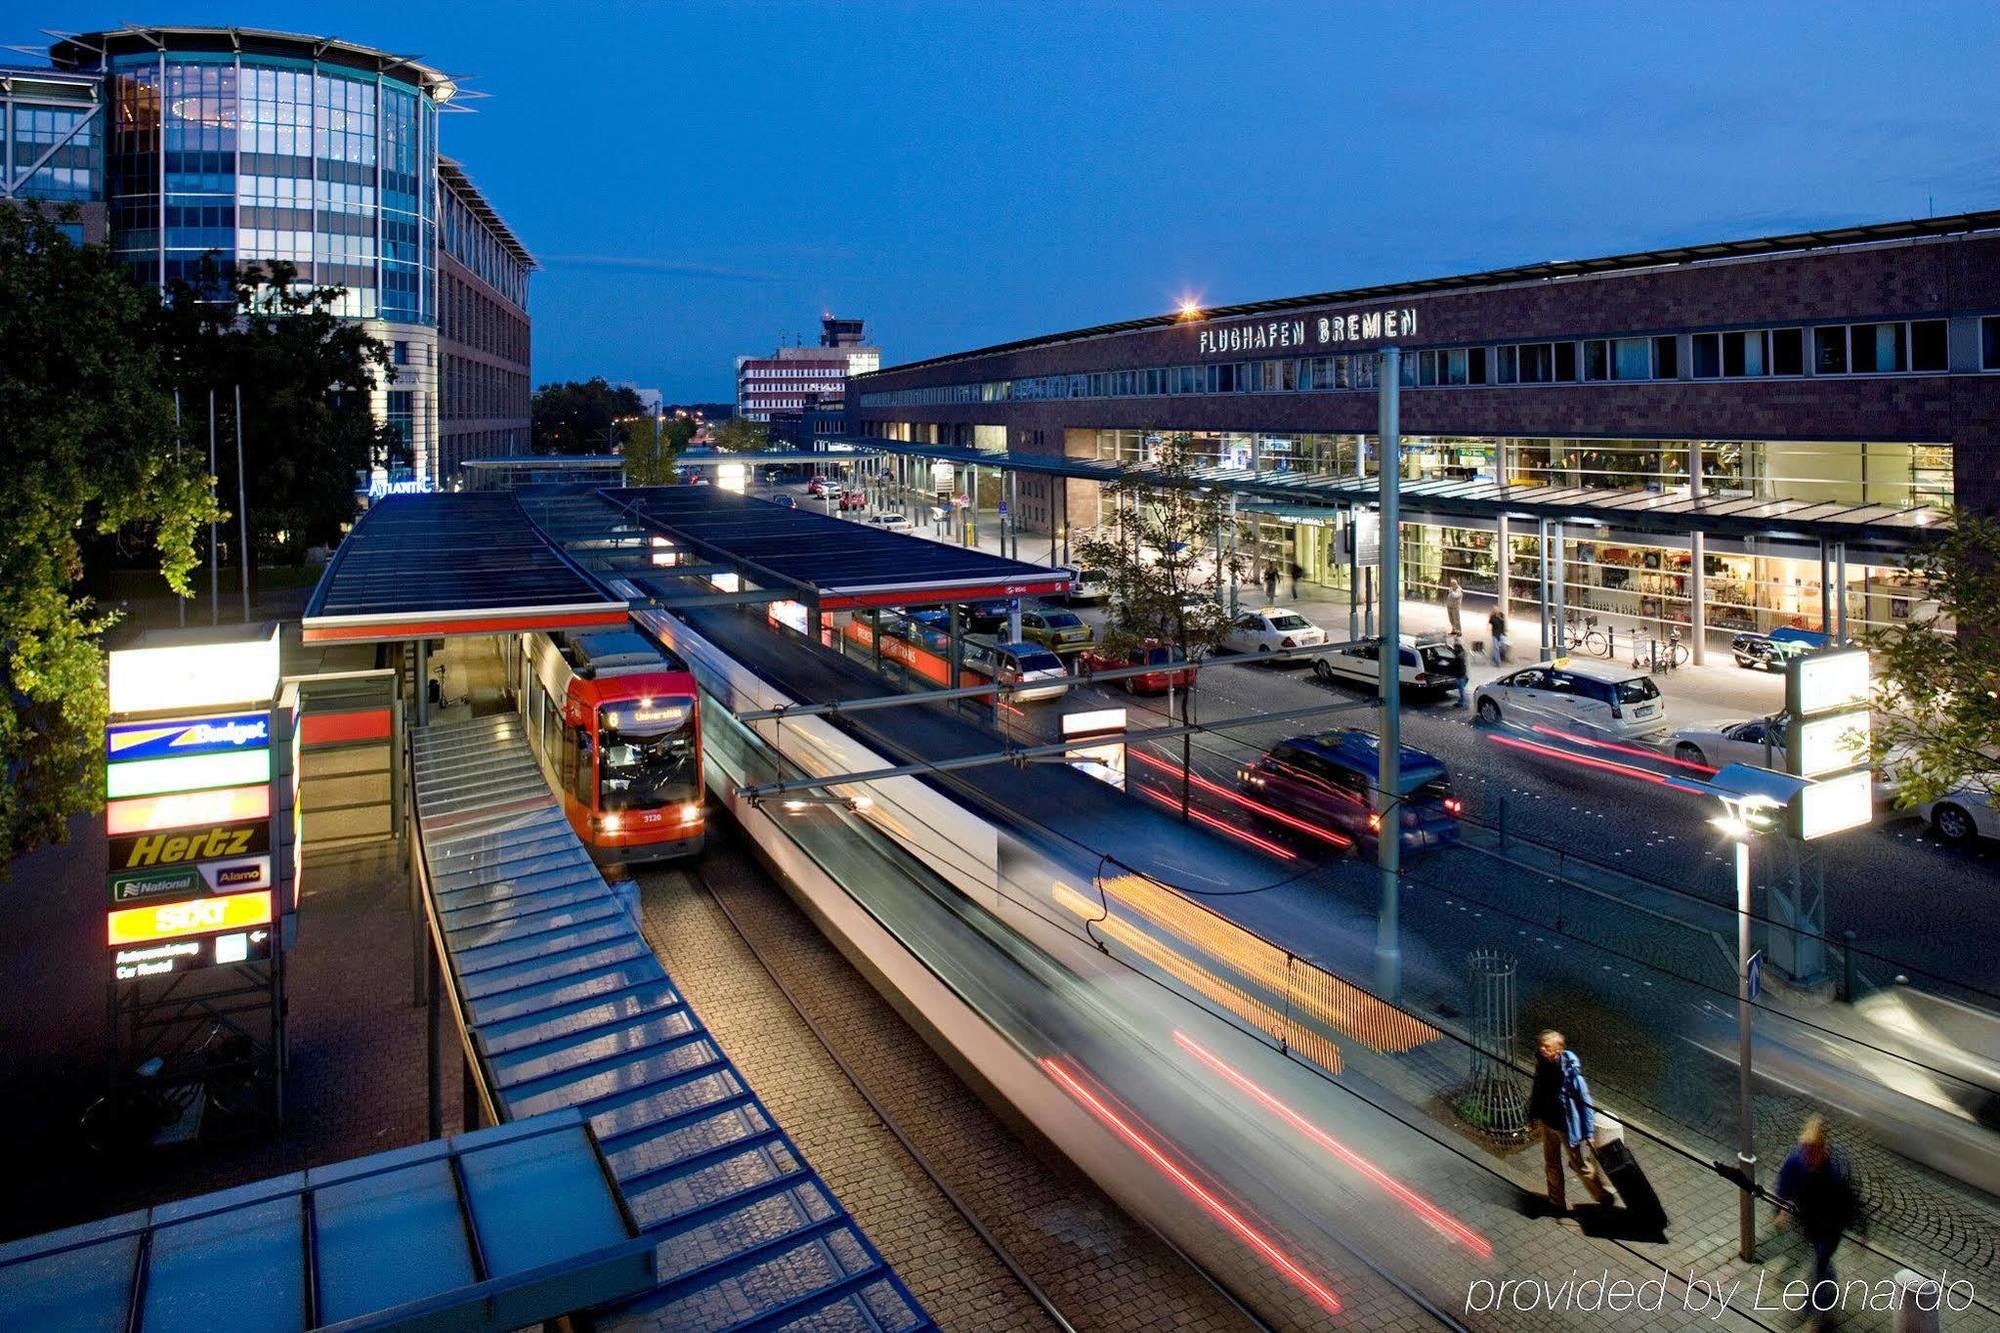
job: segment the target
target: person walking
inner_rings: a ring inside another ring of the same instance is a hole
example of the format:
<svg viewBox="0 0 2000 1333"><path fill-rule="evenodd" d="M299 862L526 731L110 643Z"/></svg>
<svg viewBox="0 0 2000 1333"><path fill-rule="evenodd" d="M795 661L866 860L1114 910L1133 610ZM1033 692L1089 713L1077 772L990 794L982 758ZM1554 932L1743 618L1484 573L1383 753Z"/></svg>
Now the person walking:
<svg viewBox="0 0 2000 1333"><path fill-rule="evenodd" d="M1845 1160L1829 1146L1825 1120L1815 1113L1805 1120L1797 1142L1780 1167L1774 1192L1777 1229L1784 1230L1796 1216L1798 1226L1813 1255L1809 1303L1824 1326L1839 1303L1838 1283L1832 1259L1844 1232L1860 1218L1860 1202Z"/></svg>
<svg viewBox="0 0 2000 1333"><path fill-rule="evenodd" d="M1469 679L1469 667L1467 653L1461 636L1455 632L1451 638L1449 648L1450 668L1457 694L1456 707L1462 709L1467 706L1466 692Z"/></svg>
<svg viewBox="0 0 2000 1333"><path fill-rule="evenodd" d="M1492 664L1497 667L1506 662L1508 655L1507 622L1503 608L1497 604L1489 617L1491 636L1489 651Z"/></svg>
<svg viewBox="0 0 2000 1333"><path fill-rule="evenodd" d="M1290 593L1292 601L1297 601L1299 594L1299 583L1304 571L1302 566L1294 559L1289 565Z"/></svg>
<svg viewBox="0 0 2000 1333"><path fill-rule="evenodd" d="M1530 1094L1529 1119L1541 1128L1548 1200L1557 1213L1567 1212L1564 1160L1600 1206L1611 1201L1587 1148L1595 1130L1595 1115L1579 1058L1567 1049L1563 1033L1551 1030L1539 1034L1537 1063Z"/></svg>
<svg viewBox="0 0 2000 1333"><path fill-rule="evenodd" d="M1279 576L1278 568L1275 562L1267 560L1263 566L1262 580L1266 593L1266 604L1274 603Z"/></svg>
<svg viewBox="0 0 2000 1333"><path fill-rule="evenodd" d="M1462 614L1464 591L1460 582L1454 577L1448 584L1445 591L1444 603L1447 616L1449 633L1454 636L1462 635Z"/></svg>

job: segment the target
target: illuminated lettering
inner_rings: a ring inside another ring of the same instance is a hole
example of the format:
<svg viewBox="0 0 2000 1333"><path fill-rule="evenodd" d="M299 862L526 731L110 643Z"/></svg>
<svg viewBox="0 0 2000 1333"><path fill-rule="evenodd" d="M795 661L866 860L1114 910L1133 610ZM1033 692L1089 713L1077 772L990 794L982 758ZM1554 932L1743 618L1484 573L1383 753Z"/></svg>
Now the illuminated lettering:
<svg viewBox="0 0 2000 1333"><path fill-rule="evenodd" d="M1367 312L1360 317L1360 337L1364 339L1376 339L1382 336L1383 316L1381 312Z"/></svg>

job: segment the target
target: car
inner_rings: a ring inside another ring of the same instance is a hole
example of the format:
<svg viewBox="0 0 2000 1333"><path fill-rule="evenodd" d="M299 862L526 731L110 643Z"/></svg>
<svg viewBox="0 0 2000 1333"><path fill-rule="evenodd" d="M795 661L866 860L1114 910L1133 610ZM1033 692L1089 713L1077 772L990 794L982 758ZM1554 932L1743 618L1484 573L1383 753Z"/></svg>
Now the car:
<svg viewBox="0 0 2000 1333"><path fill-rule="evenodd" d="M1266 607L1240 614L1232 624L1227 646L1240 653L1265 653L1322 645L1328 640L1325 632L1293 609L1277 607Z"/></svg>
<svg viewBox="0 0 2000 1333"><path fill-rule="evenodd" d="M805 487L807 494L814 498L823 498L829 494L836 492L839 488L827 478L816 475L808 480Z"/></svg>
<svg viewBox="0 0 2000 1333"><path fill-rule="evenodd" d="M797 509L797 504L795 498L788 494L780 494L774 498L774 503L779 507L791 509Z"/></svg>
<svg viewBox="0 0 2000 1333"><path fill-rule="evenodd" d="M1954 845L1967 846L1979 838L2000 838L2000 814L1996 814L1990 793L1983 785L1967 782L1934 801L1919 803L1913 812L1926 821L1941 840Z"/></svg>
<svg viewBox="0 0 2000 1333"><path fill-rule="evenodd" d="M1789 627L1779 627L1766 634L1742 631L1732 638L1731 653L1739 667L1748 669L1782 670L1790 659L1825 646L1830 642L1825 634Z"/></svg>
<svg viewBox="0 0 2000 1333"><path fill-rule="evenodd" d="M1442 640L1406 635L1402 637L1399 676L1403 689L1413 691L1440 692L1453 689L1455 681L1449 648ZM1353 645L1315 657L1312 664L1316 676L1325 683L1337 681L1361 685L1373 692L1378 690L1381 676L1379 643L1370 642Z"/></svg>
<svg viewBox="0 0 2000 1333"><path fill-rule="evenodd" d="M1026 685L1008 697L1016 703L1057 698L1067 692L1071 680L1068 670L1055 654L1041 645L1025 642L1005 643L982 637L968 637L964 642L964 664L967 671L1002 684Z"/></svg>
<svg viewBox="0 0 2000 1333"><path fill-rule="evenodd" d="M869 524L893 531L908 531L913 526L907 516L899 512L877 511L866 520Z"/></svg>
<svg viewBox="0 0 2000 1333"><path fill-rule="evenodd" d="M1341 834L1359 850L1376 844L1381 821L1373 806L1373 793L1379 778L1380 742L1374 734L1357 727L1291 738L1276 745L1254 765L1238 770L1239 787L1245 794L1275 808ZM1400 842L1407 852L1456 844L1464 805L1454 791L1446 764L1426 752L1404 746L1399 755Z"/></svg>
<svg viewBox="0 0 2000 1333"><path fill-rule="evenodd" d="M864 510L867 506L868 500L865 492L858 489L851 489L840 492L838 500L838 508L843 512Z"/></svg>
<svg viewBox="0 0 2000 1333"><path fill-rule="evenodd" d="M1097 569L1081 569L1074 572L1072 588L1066 599L1071 604L1099 603L1108 600L1111 594L1111 581L1107 572Z"/></svg>
<svg viewBox="0 0 2000 1333"><path fill-rule="evenodd" d="M961 605L959 612L968 632L979 634L997 634L1006 630L1016 604L1006 599L990 599Z"/></svg>
<svg viewBox="0 0 2000 1333"><path fill-rule="evenodd" d="M941 656L949 651L949 627L945 612L940 608L926 608L908 612L885 611L882 620L882 633L885 638L895 638Z"/></svg>
<svg viewBox="0 0 2000 1333"><path fill-rule="evenodd" d="M1598 664L1560 658L1517 670L1479 686L1473 697L1478 718L1489 724L1510 723L1525 726L1550 726L1562 731L1581 731L1623 739L1653 740L1670 731L1665 703L1649 674L1612 663Z"/></svg>
<svg viewBox="0 0 2000 1333"><path fill-rule="evenodd" d="M1025 640L1041 644L1060 655L1085 651L1096 642L1095 630L1073 612L1042 607L1030 607L1021 612L1021 636Z"/></svg>
<svg viewBox="0 0 2000 1333"><path fill-rule="evenodd" d="M1788 714L1778 714L1741 721L1723 722L1674 731L1663 746L1679 761L1715 768L1734 763L1779 769L1785 769Z"/></svg>
<svg viewBox="0 0 2000 1333"><path fill-rule="evenodd" d="M1080 675L1145 666L1165 667L1176 659L1173 649L1158 639L1148 638L1122 655L1115 655L1099 647L1088 647L1077 658L1077 668ZM1184 667L1174 670L1156 670L1111 681L1131 694L1160 694L1172 689L1187 689L1193 678L1193 668Z"/></svg>

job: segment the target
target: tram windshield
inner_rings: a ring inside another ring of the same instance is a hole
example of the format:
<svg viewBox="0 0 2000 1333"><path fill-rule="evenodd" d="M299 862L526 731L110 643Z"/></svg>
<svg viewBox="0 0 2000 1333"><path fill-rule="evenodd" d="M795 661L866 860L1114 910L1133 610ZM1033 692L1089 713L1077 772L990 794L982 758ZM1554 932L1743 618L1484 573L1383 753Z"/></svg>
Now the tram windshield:
<svg viewBox="0 0 2000 1333"><path fill-rule="evenodd" d="M662 700L630 701L599 709L599 759L600 809L610 811L651 809L700 799L698 738L693 720L695 703L691 697L675 697Z"/></svg>

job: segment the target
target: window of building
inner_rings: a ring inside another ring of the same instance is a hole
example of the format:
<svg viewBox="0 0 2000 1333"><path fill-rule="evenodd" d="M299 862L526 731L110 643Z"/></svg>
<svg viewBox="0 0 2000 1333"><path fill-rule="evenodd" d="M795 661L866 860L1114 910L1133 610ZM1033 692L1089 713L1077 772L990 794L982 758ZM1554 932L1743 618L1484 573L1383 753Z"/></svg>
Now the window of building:
<svg viewBox="0 0 2000 1333"><path fill-rule="evenodd" d="M408 341L397 340L392 343L392 360L395 365L410 365L410 345Z"/></svg>
<svg viewBox="0 0 2000 1333"><path fill-rule="evenodd" d="M1987 316L1980 320L1981 336L1981 369L1992 370L2000 369L2000 316Z"/></svg>

